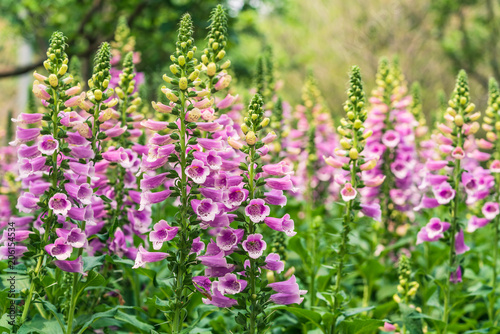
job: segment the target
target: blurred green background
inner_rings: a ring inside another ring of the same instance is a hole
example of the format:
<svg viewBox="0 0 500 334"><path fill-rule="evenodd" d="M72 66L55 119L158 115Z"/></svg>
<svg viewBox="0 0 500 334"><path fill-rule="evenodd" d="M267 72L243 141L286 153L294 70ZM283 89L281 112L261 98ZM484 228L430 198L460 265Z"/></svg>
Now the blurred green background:
<svg viewBox="0 0 500 334"><path fill-rule="evenodd" d="M230 16L230 44L227 48L239 94L246 92L253 84L252 78L258 57L268 44L274 49L277 77L285 83L281 95L292 103L300 102L300 92L308 70L315 75L328 105L334 114L340 113L346 87L348 70L352 64L360 65L368 92L374 85L376 67L381 56L398 57L408 82L419 81L424 89L423 99L424 109L428 115L438 106L438 92L442 90L448 95L451 91L455 75L463 67L470 75L473 99L480 108L486 104L485 90L489 75L500 79L498 48L499 16L499 3L492 0L306 0L227 0L223 1L205 0L0 0L0 129L5 128L9 109L15 114L24 110L32 81L31 73L42 64L50 35L55 30L63 31L68 37L70 55L77 55L82 61L84 76L91 70L94 52L102 41L112 40L119 17L125 16L136 40L136 50L142 53L142 61L137 69L145 73L151 98L155 95L174 43L178 19L185 12L190 12L196 25L195 37L201 44L210 11L219 1L228 8Z"/></svg>

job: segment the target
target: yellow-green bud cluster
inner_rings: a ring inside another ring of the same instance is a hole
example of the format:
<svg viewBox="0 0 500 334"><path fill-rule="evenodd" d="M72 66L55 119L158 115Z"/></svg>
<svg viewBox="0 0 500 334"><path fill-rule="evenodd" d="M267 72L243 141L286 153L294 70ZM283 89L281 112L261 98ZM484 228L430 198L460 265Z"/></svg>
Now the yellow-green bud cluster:
<svg viewBox="0 0 500 334"><path fill-rule="evenodd" d="M91 79L89 79L88 84L91 91L91 97L88 97L95 102L99 102L106 99L113 94L111 91L105 92L107 90L111 76L110 75L110 70L111 66L110 63L111 55L110 46L108 42L103 42L98 50L94 60L94 64L93 73Z"/></svg>
<svg viewBox="0 0 500 334"><path fill-rule="evenodd" d="M419 285L416 281L411 281L411 264L409 259L404 255L402 255L399 261L398 266L398 274L399 284L397 287L397 292L393 297L396 302L400 303L404 301L407 302L416 295Z"/></svg>
<svg viewBox="0 0 500 334"><path fill-rule="evenodd" d="M50 45L46 53L48 59L44 61L43 65L50 74L53 75L51 80L49 83L52 87L56 87L58 84L54 78L58 79L64 76L68 69L68 57L65 51L65 49L67 46L66 42L67 38L59 31L53 33L50 39Z"/></svg>
<svg viewBox="0 0 500 334"><path fill-rule="evenodd" d="M207 36L208 42L207 48L204 50L204 54L207 56L209 61L216 63L224 58L225 54L225 49L227 41L227 15L223 5L219 5L212 10L210 18L209 32Z"/></svg>
<svg viewBox="0 0 500 334"><path fill-rule="evenodd" d="M337 130L343 137L340 142L342 148L346 151L345 156L349 156L353 160L357 160L359 157L359 153L363 151L365 139L367 138L364 134L365 130L364 126L367 116L367 112L365 106L365 95L363 88L359 67L353 65L350 76L350 87L348 91L348 99L344 105L344 109L347 115L341 120L341 124Z"/></svg>
<svg viewBox="0 0 500 334"><path fill-rule="evenodd" d="M465 71L461 70L458 74L454 91L448 103L449 106L445 114L445 118L450 120L453 119L453 123L457 128L457 133L453 134L455 135L459 134L463 136L461 128L462 128L464 124L470 124L470 128L467 134L474 134L479 128L479 123L476 122L481 116L480 112L474 112L475 108L474 104L470 102L470 96L467 76Z"/></svg>
<svg viewBox="0 0 500 334"><path fill-rule="evenodd" d="M394 56L392 63L390 67L389 75L386 80L391 80L390 84L391 90L389 93L397 95L399 99L406 93L407 89L405 77L401 69L398 58Z"/></svg>
<svg viewBox="0 0 500 334"><path fill-rule="evenodd" d="M390 105L391 99L391 95L393 91L394 85L394 81L393 73L391 73L391 69L389 65L389 61L386 57L381 58L376 76L376 81L377 87L372 93L372 95L377 97L381 99L385 104Z"/></svg>
<svg viewBox="0 0 500 334"><path fill-rule="evenodd" d="M118 23L115 32L115 40L112 44L113 48L118 50L121 52L129 52L135 49L135 37L131 36L131 32L129 27L127 23L127 17L121 16L118 21Z"/></svg>
<svg viewBox="0 0 500 334"><path fill-rule="evenodd" d="M488 106L485 112L485 115L483 119L483 128L486 132L486 138L495 145L497 144L496 142L500 136L500 91L498 83L494 78L491 78L489 82L489 89Z"/></svg>
<svg viewBox="0 0 500 334"><path fill-rule="evenodd" d="M258 134L261 129L269 124L269 118L264 118L263 103L262 97L258 94L253 96L248 109L248 116L244 118L244 124L242 124L242 129L245 134L245 139L248 145L252 146L256 144L258 140Z"/></svg>
<svg viewBox="0 0 500 334"><path fill-rule="evenodd" d="M170 58L172 62L170 66L170 71L174 77L171 77L165 74L163 77L164 81L172 85L171 90L162 89L170 101L176 102L181 97L175 92L180 92L180 94L187 94L187 89L195 87L198 83L199 70L198 61L194 56L197 49L194 44L192 20L190 14L185 14L181 20L178 32L178 39L176 43L176 51Z"/></svg>
<svg viewBox="0 0 500 334"><path fill-rule="evenodd" d="M121 74L120 72L119 79L119 86L122 91L127 95L131 95L135 88L135 82L134 78L135 78L133 58L133 53L129 51L126 55L123 62L123 70Z"/></svg>

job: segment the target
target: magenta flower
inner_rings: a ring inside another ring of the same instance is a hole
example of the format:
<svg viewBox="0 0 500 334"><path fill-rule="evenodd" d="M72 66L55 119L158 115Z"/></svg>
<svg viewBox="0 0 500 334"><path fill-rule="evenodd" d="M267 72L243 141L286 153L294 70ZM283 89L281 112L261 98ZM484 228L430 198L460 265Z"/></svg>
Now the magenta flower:
<svg viewBox="0 0 500 334"><path fill-rule="evenodd" d="M205 247L205 243L202 241L200 241L200 237L198 237L193 240L191 249L190 254L192 254L194 253L198 255L203 251Z"/></svg>
<svg viewBox="0 0 500 334"><path fill-rule="evenodd" d="M164 242L172 240L178 233L179 227L173 227L168 224L165 220L161 220L154 225L154 230L149 233L149 239L153 245L153 249L157 250L161 249Z"/></svg>
<svg viewBox="0 0 500 334"><path fill-rule="evenodd" d="M379 328L381 331L386 332L390 332L395 331L397 330L396 326L387 322L384 322L384 326Z"/></svg>
<svg viewBox="0 0 500 334"><path fill-rule="evenodd" d="M218 286L219 282L213 282L212 285L212 289L213 293L210 299L208 297L207 299L203 298L202 300L204 304L209 304L222 308L228 308L233 306L237 304L238 302L232 298L226 297L220 292Z"/></svg>
<svg viewBox="0 0 500 334"><path fill-rule="evenodd" d="M81 256L80 255L77 259L70 261L72 260L56 260L52 262L57 266L57 267L66 272L80 273L84 276L87 276L87 274L83 272L83 261Z"/></svg>
<svg viewBox="0 0 500 334"><path fill-rule="evenodd" d="M455 239L455 250L457 255L463 254L464 253L470 250L470 248L465 244L464 239L464 233L462 229L460 229L460 231L456 234Z"/></svg>
<svg viewBox="0 0 500 334"><path fill-rule="evenodd" d="M229 251L240 242L243 236L244 232L244 230L242 229L238 229L234 230L230 228L226 228L228 229L222 229L216 239L216 243L219 248L224 251Z"/></svg>
<svg viewBox="0 0 500 334"><path fill-rule="evenodd" d="M156 262L163 260L169 256L169 254L168 253L160 252L150 252L146 251L142 245L140 245L136 257L134 266L131 268L135 269L143 266L147 263Z"/></svg>
<svg viewBox="0 0 500 334"><path fill-rule="evenodd" d="M205 165L201 160L195 159L194 159L191 165L186 168L186 173L195 183L200 184L204 183L206 181L207 177L210 173L210 168L205 166Z"/></svg>
<svg viewBox="0 0 500 334"><path fill-rule="evenodd" d="M468 220L467 232L471 233L478 229L483 227L487 225L489 222L490 221L486 218L478 218L477 216L473 216Z"/></svg>
<svg viewBox="0 0 500 334"><path fill-rule="evenodd" d="M361 211L364 215L372 218L377 221L381 222L381 209L379 204L378 203L375 203L371 204L361 204Z"/></svg>
<svg viewBox="0 0 500 334"><path fill-rule="evenodd" d="M156 192L154 193L150 191L145 191L141 193L140 198L140 206L139 211L142 211L149 207L152 204L163 202L165 199L169 197L172 192L172 191L168 189L162 191Z"/></svg>
<svg viewBox="0 0 500 334"><path fill-rule="evenodd" d="M394 148L395 147L399 144L400 140L400 136L399 133L393 130L387 130L382 137L382 141L384 145L390 148Z"/></svg>
<svg viewBox="0 0 500 334"><path fill-rule="evenodd" d="M224 276L225 277L220 277L218 281L219 282L217 286L221 294L229 294L233 295L234 294L239 293L244 290L248 283L244 280L239 280L235 274L229 273Z"/></svg>
<svg viewBox="0 0 500 334"><path fill-rule="evenodd" d="M495 160L491 163L490 168L491 173L500 173L500 162L499 160Z"/></svg>
<svg viewBox="0 0 500 334"><path fill-rule="evenodd" d="M436 199L440 205L448 204L455 196L455 191L448 182L443 182L439 187L435 188L432 189Z"/></svg>
<svg viewBox="0 0 500 334"><path fill-rule="evenodd" d="M73 183L66 183L64 186L69 195L82 203L82 204L87 205L91 204L93 195L93 191L91 187L88 183L84 183L80 185L77 185Z"/></svg>
<svg viewBox="0 0 500 334"><path fill-rule="evenodd" d="M436 241L445 236L442 234L449 229L451 225L446 222L441 222L439 218L431 218L429 223L418 232L417 237L417 245L425 241L430 242Z"/></svg>
<svg viewBox="0 0 500 334"><path fill-rule="evenodd" d="M433 160L428 160L425 165L428 170L431 171L437 171L443 169L449 163L445 160L441 160L437 161Z"/></svg>
<svg viewBox="0 0 500 334"><path fill-rule="evenodd" d="M262 167L264 172L270 175L281 176L282 176L294 173L292 165L285 161L281 161L280 163L274 164L265 165Z"/></svg>
<svg viewBox="0 0 500 334"><path fill-rule="evenodd" d="M24 213L31 213L39 208L38 204L37 203L39 202L39 198L32 194L33 193L25 192L18 199L18 201L16 207L18 210Z"/></svg>
<svg viewBox="0 0 500 334"><path fill-rule="evenodd" d="M450 276L450 282L456 284L460 282L462 282L462 271L460 266L459 266L456 271L451 273Z"/></svg>
<svg viewBox="0 0 500 334"><path fill-rule="evenodd" d="M295 191L295 189L291 180L290 175L287 175L281 178L269 178L265 180L267 186L272 189L279 190L288 190Z"/></svg>
<svg viewBox="0 0 500 334"><path fill-rule="evenodd" d="M285 232L286 235L290 237L296 235L296 232L294 232L294 221L291 219L289 214L285 214L282 218L266 217L264 220L265 224L272 229L277 231L284 232Z"/></svg>
<svg viewBox="0 0 500 334"><path fill-rule="evenodd" d="M58 228L57 230L56 228L56 233L59 237L63 238L66 242L66 244L74 248L81 248L87 245L88 241L87 242L87 237L85 231L82 232L80 228L72 228L71 230L61 229L63 228Z"/></svg>
<svg viewBox="0 0 500 334"><path fill-rule="evenodd" d="M20 113L16 119L12 118L11 120L13 123L26 124L35 124L41 121L43 117L43 114L37 113L33 114L29 113Z"/></svg>
<svg viewBox="0 0 500 334"><path fill-rule="evenodd" d="M287 197L284 195L282 190L274 190L274 189L269 192L264 193L265 198L264 199L267 204L276 205L278 205L282 207L287 204Z"/></svg>
<svg viewBox="0 0 500 334"><path fill-rule="evenodd" d="M499 213L499 203L493 202L487 202L483 205L482 210L482 212L485 218L489 220L493 220Z"/></svg>
<svg viewBox="0 0 500 334"><path fill-rule="evenodd" d="M252 199L246 207L245 210L245 214L249 217L252 222L257 223L261 222L262 221L270 214L270 210L269 206L265 205L265 201L262 199Z"/></svg>
<svg viewBox="0 0 500 334"><path fill-rule="evenodd" d="M49 201L49 208L52 209L55 214L59 215L66 216L68 212L71 208L72 207L71 203L68 199L66 194L62 193L56 193Z"/></svg>
<svg viewBox="0 0 500 334"><path fill-rule="evenodd" d="M242 246L244 250L248 252L249 256L254 259L256 259L260 257L265 249L267 248L267 243L263 240L263 236L260 234L251 234L253 235L248 235L247 240L243 241Z"/></svg>
<svg viewBox="0 0 500 334"><path fill-rule="evenodd" d="M211 280L207 277L203 276L196 276L192 278L193 284L197 290L204 294L205 295L210 295L212 284Z"/></svg>
<svg viewBox="0 0 500 334"><path fill-rule="evenodd" d="M49 244L45 246L45 250L52 256L56 257L59 260L64 260L70 257L72 253L73 249L73 247L67 244L65 238L61 237L58 237L53 244Z"/></svg>
<svg viewBox="0 0 500 334"><path fill-rule="evenodd" d="M277 304L284 305L294 304L295 303L299 304L305 299L300 296L308 292L307 291L299 289L299 286L296 282L295 274L293 275L286 281L267 284L277 293L270 296L270 300Z"/></svg>
<svg viewBox="0 0 500 334"><path fill-rule="evenodd" d="M282 272L284 270L284 266L285 266L284 262L280 260L280 255L276 253L271 253L266 257L265 261L266 263L262 268L273 271L275 271L278 273Z"/></svg>
<svg viewBox="0 0 500 334"><path fill-rule="evenodd" d="M50 135L43 135L38 143L38 148L40 152L47 155L51 155L57 150L59 146L59 142L52 136Z"/></svg>
<svg viewBox="0 0 500 334"><path fill-rule="evenodd" d="M353 188L351 183L347 182L348 183L345 183L344 187L341 191L341 195L343 200L346 202L347 202L354 199L357 195L357 193L356 189Z"/></svg>
<svg viewBox="0 0 500 334"><path fill-rule="evenodd" d="M191 200L191 204L194 211L202 221L208 222L209 221L214 221L215 217L220 211L219 206L211 199L207 198L202 200Z"/></svg>
<svg viewBox="0 0 500 334"><path fill-rule="evenodd" d="M242 202L246 200L248 196L248 190L238 186L234 186L229 188L225 194L224 198L224 203L226 207L230 209L233 208L238 207L240 206Z"/></svg>

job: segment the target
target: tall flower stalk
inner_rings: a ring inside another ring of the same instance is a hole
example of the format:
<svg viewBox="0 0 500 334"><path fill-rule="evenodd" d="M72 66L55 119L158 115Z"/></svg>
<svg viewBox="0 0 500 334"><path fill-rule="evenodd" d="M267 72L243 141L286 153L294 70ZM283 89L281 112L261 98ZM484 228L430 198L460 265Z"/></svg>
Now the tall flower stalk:
<svg viewBox="0 0 500 334"><path fill-rule="evenodd" d="M60 112L65 108L65 102L73 95L79 92L79 86L73 86L73 78L67 73L68 65L68 58L65 52L66 45L66 38L61 32L55 32L50 39L50 46L47 52L48 58L43 64L49 75L46 77L35 72L35 81L33 85L33 92L37 98L41 99L48 112L44 115L38 114L21 114L17 121L23 124L37 124L43 119L45 123L41 130L37 128L26 129L19 127L17 131L17 137L13 144L21 146L18 151L21 162L20 167L21 177L27 177L47 170L49 186L41 189L47 189L36 195L30 192L23 193L18 200L18 208L21 212L34 213L41 207L42 211L39 217L43 223L43 238L35 243L33 251L37 257L35 268L30 271L31 281L21 317L20 324L24 323L29 315L30 307L37 286L36 282L47 264L45 248L56 226L59 214L65 214L69 208L65 207L62 211L57 209L68 204L66 192L59 181L63 179L63 170L68 168L68 162L58 158L64 154L68 154L70 150L64 139L68 136L60 122L61 118ZM33 184L44 182L43 178L33 178ZM35 141L31 147L24 145ZM42 137L38 138L41 133Z"/></svg>
<svg viewBox="0 0 500 334"><path fill-rule="evenodd" d="M86 125L91 129L91 134L81 128L80 129L80 135L85 134L87 138L90 142L93 156L91 164L94 168L98 162L102 160L102 141L107 137L105 132L101 132L100 125L104 123L103 112L108 106L103 102L113 95L113 91L108 89L110 78L110 60L111 56L109 44L105 42L100 47L95 57L92 77L88 83L89 89L87 96L91 106L88 112L92 116L86 120ZM75 271L73 274L72 292L67 316L68 324L66 334L72 334L74 314L79 296L78 288L79 278L84 274L80 271ZM86 239L85 231L87 221L83 220L79 227ZM83 248L79 248L77 258L81 258L83 252ZM91 185L91 176L87 175L87 185ZM86 203L81 203L89 205L92 201L91 199ZM94 196L90 194L90 199Z"/></svg>
<svg viewBox="0 0 500 334"><path fill-rule="evenodd" d="M348 91L348 99L344 105L346 115L341 121L338 131L342 138L340 142L341 147L335 150L336 159L332 157L326 158L326 162L332 166L349 172L344 179L344 184L340 193L345 205L342 225L341 242L339 248L334 291L334 302L333 309L335 313L335 318L332 331L335 332L336 319L340 316L342 304L344 297L341 292L342 286L342 280L349 250L349 235L352 229L352 224L360 211L366 215L380 220L380 208L378 204L372 205L364 205L360 203L359 189L369 186L378 186L383 181L361 179L361 172L373 169L378 160L365 157L363 153L367 138L371 137L372 131L365 128L364 123L367 118L367 112L365 108L365 97L359 68L353 65L350 75L350 85Z"/></svg>
<svg viewBox="0 0 500 334"><path fill-rule="evenodd" d="M446 238L449 249L447 269L448 275L443 291L444 297L444 309L442 319L445 324L444 333L448 330L449 320L451 309L452 283L462 282L462 270L459 256L470 249L465 245L462 223L459 219L466 214L460 208L465 199L466 204L471 204L487 196L489 192L489 182L479 182L485 177L482 169L478 167L477 160L489 159L489 155L482 154L475 148L473 135L478 131L479 125L476 121L480 116L480 112L474 112L475 106L471 103L466 72L462 70L458 75L455 88L444 116L445 123L438 124L439 133L434 137L439 145L440 156L446 160L427 160L425 165L426 173L421 189L430 189L435 197L427 197L425 193L420 207L427 208L432 208L442 205L449 207L450 219L449 223L433 217L428 224L420 230L417 236L417 243L437 241L442 238ZM463 194L467 195L466 200Z"/></svg>
<svg viewBox="0 0 500 334"><path fill-rule="evenodd" d="M498 273L497 269L498 259L498 244L500 240L500 215L498 211L498 203L500 203L500 105L500 90L497 81L492 77L489 82L489 91L488 106L485 112L483 128L486 132L486 140L478 141L480 148L490 150L493 152L489 161L489 170L494 175L495 183L491 196L492 202L486 203L482 210L487 218L492 226L493 232L493 252L492 275L491 279L492 291L489 297L489 303L488 312L490 320L494 326L497 322L495 308L497 293L497 279ZM493 212L488 213L488 207L492 208ZM474 222L480 222L482 219L475 219Z"/></svg>

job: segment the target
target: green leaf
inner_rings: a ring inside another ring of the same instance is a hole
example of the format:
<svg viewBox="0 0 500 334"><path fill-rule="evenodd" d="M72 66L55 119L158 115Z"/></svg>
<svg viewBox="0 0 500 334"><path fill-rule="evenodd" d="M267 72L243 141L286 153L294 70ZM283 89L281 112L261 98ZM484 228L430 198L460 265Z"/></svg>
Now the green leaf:
<svg viewBox="0 0 500 334"><path fill-rule="evenodd" d="M374 306L368 306L370 307L356 308L348 309L345 311L343 313L345 317L349 317L357 314L369 311L375 308Z"/></svg>
<svg viewBox="0 0 500 334"><path fill-rule="evenodd" d="M100 255L102 256L94 257L82 257L83 263L83 271L85 272L89 271L98 266L99 266L103 265L106 255Z"/></svg>
<svg viewBox="0 0 500 334"><path fill-rule="evenodd" d="M189 327L181 331L180 334L188 334L192 332L192 331L199 322L206 317L216 311L213 307L203 305L198 308L197 312L197 316L195 320L191 321Z"/></svg>
<svg viewBox="0 0 500 334"><path fill-rule="evenodd" d="M17 334L43 333L44 334L64 334L64 333L56 319L49 320L42 318L38 313L32 320L24 323L18 330Z"/></svg>
<svg viewBox="0 0 500 334"><path fill-rule="evenodd" d="M106 311L93 314L87 322L85 322L78 333L79 334L81 334L85 332L85 330L97 320L101 318L111 318L115 316L118 311L119 307L116 307Z"/></svg>
<svg viewBox="0 0 500 334"><path fill-rule="evenodd" d="M370 319L353 319L355 320L341 322L339 327L339 333L352 334L365 333L374 332L380 327L384 325L384 321L380 320Z"/></svg>
<svg viewBox="0 0 500 334"><path fill-rule="evenodd" d="M106 280L103 276L96 272L92 271L91 270L88 274L87 279L85 282L81 282L79 283L78 296L86 289L89 287L96 286L100 286L104 284Z"/></svg>
<svg viewBox="0 0 500 334"><path fill-rule="evenodd" d="M322 318L321 314L311 310L302 309L302 308L291 307L281 306L277 306L279 307L274 307L271 309L279 309L284 310L291 313L300 318L305 319L309 321L324 333L326 333L324 328L321 324Z"/></svg>
<svg viewBox="0 0 500 334"><path fill-rule="evenodd" d="M131 325L140 330L149 332L154 329L154 326L145 323L137 319L137 317L133 315L125 313L121 311L118 311L114 318L118 320L120 320L126 323Z"/></svg>
<svg viewBox="0 0 500 334"><path fill-rule="evenodd" d="M58 322L62 330L65 331L65 329L67 326L65 322L64 317L63 315L57 312L57 308L51 303L47 301L42 299L41 302L46 309L53 314L55 318Z"/></svg>

